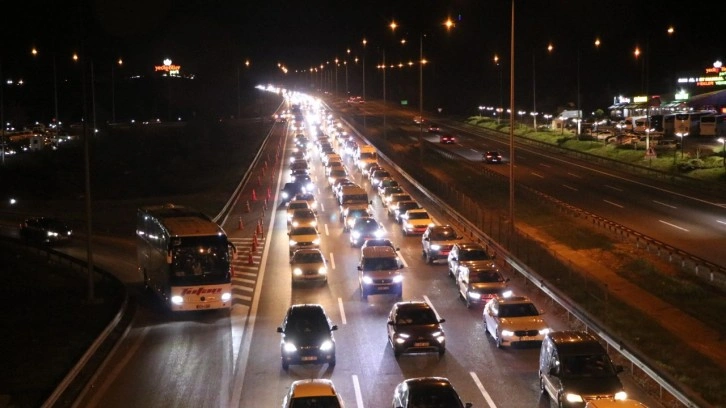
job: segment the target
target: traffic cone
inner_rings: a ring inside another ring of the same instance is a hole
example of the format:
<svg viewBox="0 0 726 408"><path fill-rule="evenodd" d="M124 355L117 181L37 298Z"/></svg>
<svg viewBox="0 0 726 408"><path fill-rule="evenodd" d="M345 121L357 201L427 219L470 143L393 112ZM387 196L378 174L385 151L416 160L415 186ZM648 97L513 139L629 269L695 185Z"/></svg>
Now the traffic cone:
<svg viewBox="0 0 726 408"><path fill-rule="evenodd" d="M259 228L259 233L261 238L264 238L263 228L262 221L260 221Z"/></svg>
<svg viewBox="0 0 726 408"><path fill-rule="evenodd" d="M269 187L267 187L267 198L268 200L271 199L271 191Z"/></svg>
<svg viewBox="0 0 726 408"><path fill-rule="evenodd" d="M251 251L249 252L248 253L248 264L251 265L254 263L252 253L252 251Z"/></svg>
<svg viewBox="0 0 726 408"><path fill-rule="evenodd" d="M257 199L256 192L253 188L252 193L252 201L256 201Z"/></svg>
<svg viewBox="0 0 726 408"><path fill-rule="evenodd" d="M261 234L262 230L262 226L261 222L262 221L258 222L256 229L255 236L255 238L257 234Z"/></svg>
<svg viewBox="0 0 726 408"><path fill-rule="evenodd" d="M258 243L257 242L257 234L253 235L252 249L251 250L252 252L256 252Z"/></svg>
<svg viewBox="0 0 726 408"><path fill-rule="evenodd" d="M239 217L238 228L240 230L244 229L244 225L243 222L242 217Z"/></svg>

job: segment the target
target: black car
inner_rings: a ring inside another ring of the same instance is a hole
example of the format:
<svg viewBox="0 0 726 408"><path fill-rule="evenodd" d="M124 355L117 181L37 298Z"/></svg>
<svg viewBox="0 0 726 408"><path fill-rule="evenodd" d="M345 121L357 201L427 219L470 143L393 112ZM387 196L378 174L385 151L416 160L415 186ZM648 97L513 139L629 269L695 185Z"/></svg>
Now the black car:
<svg viewBox="0 0 726 408"><path fill-rule="evenodd" d="M445 335L441 325L445 320L439 317L431 306L423 301L404 301L394 304L389 314L387 325L388 339L394 352L394 356L398 357L404 352L436 352L440 355L445 354Z"/></svg>
<svg viewBox="0 0 726 408"><path fill-rule="evenodd" d="M332 324L322 306L318 304L296 304L289 308L281 326L277 328L277 332L281 334L281 361L283 370L287 370L290 364L329 364L330 368L336 365L335 348L335 340L332 332L338 329L337 325Z"/></svg>
<svg viewBox="0 0 726 408"><path fill-rule="evenodd" d="M487 163L502 163L502 158L501 154L497 151L488 151L483 154L483 160Z"/></svg>
<svg viewBox="0 0 726 408"><path fill-rule="evenodd" d="M43 217L28 218L20 224L19 231L20 237L28 241L47 244L56 244L70 241L72 234L72 230L63 222L57 218Z"/></svg>
<svg viewBox="0 0 726 408"><path fill-rule="evenodd" d="M361 246L365 240L375 238L381 238L385 232L381 224L372 217L361 216L363 217L358 217L350 228L350 247Z"/></svg>
<svg viewBox="0 0 726 408"><path fill-rule="evenodd" d="M439 377L423 377L406 379L395 387L392 406L404 408L425 407L469 408L473 405L470 403L463 404L458 394L447 378Z"/></svg>
<svg viewBox="0 0 726 408"><path fill-rule="evenodd" d="M307 191L304 185L300 183L289 182L284 184L281 194L282 202L286 202L290 201L296 194L308 192Z"/></svg>

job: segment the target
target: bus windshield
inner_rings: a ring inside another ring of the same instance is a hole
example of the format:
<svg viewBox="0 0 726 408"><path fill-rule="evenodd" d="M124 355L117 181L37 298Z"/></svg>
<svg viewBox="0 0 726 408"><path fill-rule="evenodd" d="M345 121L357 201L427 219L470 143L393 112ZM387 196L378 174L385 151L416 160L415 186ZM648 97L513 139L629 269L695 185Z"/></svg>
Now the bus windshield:
<svg viewBox="0 0 726 408"><path fill-rule="evenodd" d="M203 237L171 238L171 252L172 256L171 275L171 281L177 284L189 284L210 283L215 280L226 278L229 272L228 245L224 236L209 236Z"/></svg>

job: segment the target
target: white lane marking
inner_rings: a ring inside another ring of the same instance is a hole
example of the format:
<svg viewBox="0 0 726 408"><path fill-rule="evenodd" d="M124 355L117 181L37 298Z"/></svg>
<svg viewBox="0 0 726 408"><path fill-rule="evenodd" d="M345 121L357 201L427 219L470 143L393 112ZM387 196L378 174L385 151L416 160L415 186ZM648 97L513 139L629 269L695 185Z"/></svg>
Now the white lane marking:
<svg viewBox="0 0 726 408"><path fill-rule="evenodd" d="M94 407L99 405L99 399L106 394L106 391L112 382L114 382L120 373L128 363L132 357L133 358L150 330L149 325L143 329L138 337L132 344L129 350L124 352L124 356L119 363L116 364L103 383L95 389L93 398L88 402L88 406L92 406ZM106 360L110 362L110 359ZM115 352L119 350L114 350Z"/></svg>
<svg viewBox="0 0 726 408"><path fill-rule="evenodd" d="M535 172L531 172L531 174L535 176L543 179L545 177Z"/></svg>
<svg viewBox="0 0 726 408"><path fill-rule="evenodd" d="M399 258L401 262L404 267L404 268L408 268L408 265L404 258L400 253L399 251Z"/></svg>
<svg viewBox="0 0 726 408"><path fill-rule="evenodd" d="M341 297L338 298L338 303L341 316L341 322L343 325L347 324L346 316L345 315L343 302Z"/></svg>
<svg viewBox="0 0 726 408"><path fill-rule="evenodd" d="M717 223L723 224L726 225L726 221L718 220L717 219Z"/></svg>
<svg viewBox="0 0 726 408"><path fill-rule="evenodd" d="M328 224L326 224L328 223L324 224L324 227L326 236L329 236Z"/></svg>
<svg viewBox="0 0 726 408"><path fill-rule="evenodd" d="M567 174L576 178L582 178L582 176L580 176L580 175L568 172Z"/></svg>
<svg viewBox="0 0 726 408"><path fill-rule="evenodd" d="M617 207L620 208L624 208L624 206L607 200L602 200L605 202L612 205Z"/></svg>
<svg viewBox="0 0 726 408"><path fill-rule="evenodd" d="M564 184L562 186L569 189L573 191L579 191L578 189L568 185Z"/></svg>
<svg viewBox="0 0 726 408"><path fill-rule="evenodd" d="M334 252L330 252L330 261L331 267L334 271L335 268Z"/></svg>
<svg viewBox="0 0 726 408"><path fill-rule="evenodd" d="M672 205L667 204L656 200L653 200L654 203L671 208L672 209L677 209L677 207Z"/></svg>
<svg viewBox="0 0 726 408"><path fill-rule="evenodd" d="M436 310L432 303L428 297L429 296L424 295L423 297L425 302L428 304L435 313L436 315L440 316Z"/></svg>
<svg viewBox="0 0 726 408"><path fill-rule="evenodd" d="M540 166L548 168L550 168L553 166L543 163L539 163Z"/></svg>
<svg viewBox="0 0 726 408"><path fill-rule="evenodd" d="M691 232L687 229L668 222L661 220L659 220L659 222L677 229L681 230L685 232Z"/></svg>
<svg viewBox="0 0 726 408"><path fill-rule="evenodd" d="M619 188L609 185L606 184L605 187L619 192L622 192L623 190Z"/></svg>
<svg viewBox="0 0 726 408"><path fill-rule="evenodd" d="M352 377L356 398L356 404L358 408L364 408L364 405L360 386L357 375L352 375Z"/></svg>
<svg viewBox="0 0 726 408"><path fill-rule="evenodd" d="M320 209L323 213L325 211L324 206L322 202L317 203L320 205Z"/></svg>
<svg viewBox="0 0 726 408"><path fill-rule="evenodd" d="M490 408L496 408L496 404L494 402L491 397L485 389L483 385L476 374L474 372L470 372L470 375L481 393L484 397L488 404Z"/></svg>

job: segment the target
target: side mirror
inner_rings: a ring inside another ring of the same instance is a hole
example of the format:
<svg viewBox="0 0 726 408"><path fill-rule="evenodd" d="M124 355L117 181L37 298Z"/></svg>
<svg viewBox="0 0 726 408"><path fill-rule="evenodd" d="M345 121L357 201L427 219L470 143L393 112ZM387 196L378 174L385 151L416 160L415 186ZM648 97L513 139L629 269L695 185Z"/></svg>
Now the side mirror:
<svg viewBox="0 0 726 408"><path fill-rule="evenodd" d="M396 247L395 250L396 251L400 251L400 247Z"/></svg>
<svg viewBox="0 0 726 408"><path fill-rule="evenodd" d="M393 326L395 325L394 321L390 320L387 322L388 325Z"/></svg>
<svg viewBox="0 0 726 408"><path fill-rule="evenodd" d="M464 279L463 280L462 278L461 283L466 284L468 285L468 281Z"/></svg>
<svg viewBox="0 0 726 408"><path fill-rule="evenodd" d="M276 328L277 333L283 333L283 331L281 327L277 327L277 330Z"/></svg>
<svg viewBox="0 0 726 408"><path fill-rule="evenodd" d="M403 264L399 264L398 267L398 269L403 269L404 268Z"/></svg>
<svg viewBox="0 0 726 408"><path fill-rule="evenodd" d="M427 237L423 238L424 241L429 241L431 240Z"/></svg>
<svg viewBox="0 0 726 408"><path fill-rule="evenodd" d="M332 325L330 329L331 331L335 331L338 330L338 326L336 325Z"/></svg>
<svg viewBox="0 0 726 408"><path fill-rule="evenodd" d="M508 282L512 279L508 278L507 278L503 281L506 282Z"/></svg>
<svg viewBox="0 0 726 408"><path fill-rule="evenodd" d="M361 266L357 266L357 270L362 271L362 267Z"/></svg>
<svg viewBox="0 0 726 408"><path fill-rule="evenodd" d="M466 403L465 404L465 408L470 408L474 405L472 403L468 402Z"/></svg>
<svg viewBox="0 0 726 408"><path fill-rule="evenodd" d="M451 260L454 261L458 261L458 258L456 257L451 257L450 261Z"/></svg>

